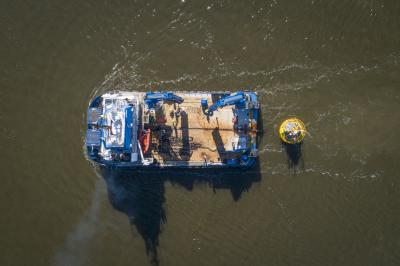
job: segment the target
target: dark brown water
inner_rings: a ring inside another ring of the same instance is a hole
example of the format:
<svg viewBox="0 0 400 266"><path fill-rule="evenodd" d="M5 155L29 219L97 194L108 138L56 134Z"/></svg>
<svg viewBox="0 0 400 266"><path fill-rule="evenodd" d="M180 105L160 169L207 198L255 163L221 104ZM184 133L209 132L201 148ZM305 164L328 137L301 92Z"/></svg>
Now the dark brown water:
<svg viewBox="0 0 400 266"><path fill-rule="evenodd" d="M258 1L15 1L3 0L0 4L0 150L1 154L0 217L0 265L305 265L400 265L400 189L399 172L400 146L398 138L400 127L400 0L299 1L288 0ZM159 89L174 90L227 90L252 89L258 92L262 102L263 135L260 144L260 167L249 174L215 174L209 173L181 174L161 172L157 175L148 176L99 171L87 161L83 152L84 114L91 96L112 89L139 90ZM304 120L309 131L297 166L289 167L286 153L281 145L276 131L280 122L289 116L297 116Z"/></svg>

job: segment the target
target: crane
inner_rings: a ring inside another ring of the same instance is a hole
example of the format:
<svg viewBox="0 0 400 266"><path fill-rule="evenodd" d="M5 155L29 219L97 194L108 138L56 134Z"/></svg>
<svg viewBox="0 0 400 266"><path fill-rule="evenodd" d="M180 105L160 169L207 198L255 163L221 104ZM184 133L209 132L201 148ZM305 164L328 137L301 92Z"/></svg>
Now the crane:
<svg viewBox="0 0 400 266"><path fill-rule="evenodd" d="M244 92L240 91L235 94L220 98L213 104L207 108L208 104L206 99L202 99L201 103L203 108L203 112L208 116L212 116L214 111L215 111L226 106L235 105L236 108L243 108L246 102L246 95Z"/></svg>
<svg viewBox="0 0 400 266"><path fill-rule="evenodd" d="M157 104L158 103L162 101L171 101L180 104L184 101L182 97L180 97L175 94L171 92L147 92L145 96L145 101L149 108L150 109L154 109Z"/></svg>

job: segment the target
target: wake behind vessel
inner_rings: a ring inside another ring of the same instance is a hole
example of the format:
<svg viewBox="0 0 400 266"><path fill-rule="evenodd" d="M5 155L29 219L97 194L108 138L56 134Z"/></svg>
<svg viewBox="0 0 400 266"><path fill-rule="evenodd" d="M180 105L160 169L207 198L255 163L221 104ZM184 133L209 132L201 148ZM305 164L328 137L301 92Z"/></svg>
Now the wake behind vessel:
<svg viewBox="0 0 400 266"><path fill-rule="evenodd" d="M89 158L97 163L108 166L138 168L218 168L231 167L246 168L254 165L257 155L257 147L256 143L259 106L257 95L253 92L220 93L186 92L137 92L117 91L104 94L93 99L89 106L87 114L87 122L86 145Z"/></svg>

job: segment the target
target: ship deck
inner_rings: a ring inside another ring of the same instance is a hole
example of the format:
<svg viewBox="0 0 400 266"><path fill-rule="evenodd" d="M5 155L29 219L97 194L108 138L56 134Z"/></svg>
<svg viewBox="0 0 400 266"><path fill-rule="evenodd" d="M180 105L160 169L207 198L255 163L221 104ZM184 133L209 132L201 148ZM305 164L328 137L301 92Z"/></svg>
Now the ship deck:
<svg viewBox="0 0 400 266"><path fill-rule="evenodd" d="M182 164L191 162L202 163L218 163L224 161L228 155L225 151L232 150L232 144L237 135L233 128L234 113L232 107L226 107L215 112L213 116L206 117L203 113L200 104L201 97L182 95L185 101L181 104L164 103L161 108L157 110L155 116L156 120L151 129L151 141L150 148L147 154L156 159L159 163L164 164L180 162ZM209 103L212 104L212 100L210 96Z"/></svg>

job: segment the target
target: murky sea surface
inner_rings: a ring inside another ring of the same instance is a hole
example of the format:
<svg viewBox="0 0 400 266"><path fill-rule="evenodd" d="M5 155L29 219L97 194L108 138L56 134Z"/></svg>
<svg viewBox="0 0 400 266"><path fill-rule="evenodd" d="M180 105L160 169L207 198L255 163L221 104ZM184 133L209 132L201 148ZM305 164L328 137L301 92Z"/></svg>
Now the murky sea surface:
<svg viewBox="0 0 400 266"><path fill-rule="evenodd" d="M246 1L221 0L217 1L186 0L150 1L5 1L0 2L0 150L1 154L0 217L0 265L278 265L400 265L400 184L399 178L400 142L400 0L301 1L286 0ZM86 160L84 149L85 112L90 99L95 95L112 89L135 90L203 90L212 91L248 89L257 91L262 103L262 132L259 167L248 173L191 173L161 172L151 175L113 172L97 169ZM302 156L297 165L289 164L287 155L278 138L277 127L286 117L297 116L305 122L309 133L302 148Z"/></svg>

